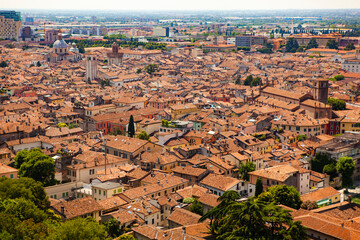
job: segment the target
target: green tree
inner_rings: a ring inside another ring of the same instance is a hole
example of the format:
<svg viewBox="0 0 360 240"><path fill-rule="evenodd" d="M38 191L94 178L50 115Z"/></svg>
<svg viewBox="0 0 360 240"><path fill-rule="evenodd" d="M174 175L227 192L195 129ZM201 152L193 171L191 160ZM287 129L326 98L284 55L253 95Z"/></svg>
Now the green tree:
<svg viewBox="0 0 360 240"><path fill-rule="evenodd" d="M122 235L117 239L120 240L137 240L131 235Z"/></svg>
<svg viewBox="0 0 360 240"><path fill-rule="evenodd" d="M247 173L254 171L255 171L256 168L254 163L250 161L251 162L244 163L246 164L241 163L241 165L239 169L239 173L242 179L246 181L249 181L249 174Z"/></svg>
<svg viewBox="0 0 360 240"><path fill-rule="evenodd" d="M19 169L18 173L20 177L28 177L33 179L42 183L46 186L48 186L56 184L55 175L55 167L54 160L50 157L46 155L39 149L33 149L28 152L24 159L23 157L23 153L21 153L21 157L19 157L18 162L19 160L23 161ZM16 165L17 166L19 165L19 161Z"/></svg>
<svg viewBox="0 0 360 240"><path fill-rule="evenodd" d="M338 42L334 41L336 40L331 39L327 42L326 46L327 48L332 49L338 49Z"/></svg>
<svg viewBox="0 0 360 240"><path fill-rule="evenodd" d="M143 131L139 134L138 134L137 138L144 140L150 140L150 136L148 135L146 131Z"/></svg>
<svg viewBox="0 0 360 240"><path fill-rule="evenodd" d="M93 218L89 217L87 218L79 218L67 221L57 226L52 226L52 231L48 238L50 240L69 240L67 239L76 240L85 240L89 239L96 240L100 240L105 239L107 234L105 230L105 226L98 224Z"/></svg>
<svg viewBox="0 0 360 240"><path fill-rule="evenodd" d="M114 128L112 132L108 133L111 135L116 135L114 136L121 135L125 136L125 132L122 130L118 128Z"/></svg>
<svg viewBox="0 0 360 240"><path fill-rule="evenodd" d="M8 67L8 63L5 61L1 61L0 63L0 67L3 68Z"/></svg>
<svg viewBox="0 0 360 240"><path fill-rule="evenodd" d="M246 86L256 86L261 85L262 82L260 77L255 77L254 79L252 75L250 75L245 79L244 84Z"/></svg>
<svg viewBox="0 0 360 240"><path fill-rule="evenodd" d="M248 75L250 76L247 76L244 82L245 87L246 86L250 86L252 84L253 80L253 76L252 75Z"/></svg>
<svg viewBox="0 0 360 240"><path fill-rule="evenodd" d="M108 221L103 223L107 232L111 238L115 238L123 234L120 228L120 223L116 219L112 218Z"/></svg>
<svg viewBox="0 0 360 240"><path fill-rule="evenodd" d="M305 135L298 135L297 138L298 141L303 141L307 139L307 136Z"/></svg>
<svg viewBox="0 0 360 240"><path fill-rule="evenodd" d="M233 190L229 190L231 191L225 191L223 195L218 198L217 201L220 202L218 205L207 212L199 219L199 223L207 219L210 219L210 233L215 234L220 226L220 220L224 217L226 216L227 207L232 203L240 199L240 197L239 193Z"/></svg>
<svg viewBox="0 0 360 240"><path fill-rule="evenodd" d="M39 60L36 65L37 67L41 67L41 64Z"/></svg>
<svg viewBox="0 0 360 240"><path fill-rule="evenodd" d="M79 46L78 48L79 52L80 53L84 54L85 52L85 50L83 46Z"/></svg>
<svg viewBox="0 0 360 240"><path fill-rule="evenodd" d="M262 180L259 178L258 177L256 182L255 189L255 195L256 197L260 195L263 191L263 187Z"/></svg>
<svg viewBox="0 0 360 240"><path fill-rule="evenodd" d="M30 219L22 221L17 218L13 215L0 212L0 239L8 240L19 239L35 240L42 239L46 239L48 233L48 229L46 225L42 223L35 223L33 219Z"/></svg>
<svg viewBox="0 0 360 240"><path fill-rule="evenodd" d="M145 71L152 76L153 76L154 73L158 71L158 65L156 64L150 64L145 67Z"/></svg>
<svg viewBox="0 0 360 240"><path fill-rule="evenodd" d="M4 200L7 199L12 199L23 198L28 200L34 203L39 209L46 210L50 204L46 193L42 184L42 183L36 181L30 178L11 179L7 178L0 178L0 199Z"/></svg>
<svg viewBox="0 0 360 240"><path fill-rule="evenodd" d="M66 124L62 122L60 122L60 124L59 122L57 126L59 127L57 128L68 127L67 124Z"/></svg>
<svg viewBox="0 0 360 240"><path fill-rule="evenodd" d="M340 157L336 165L336 168L338 172L341 176L341 186L344 188L352 187L353 185L352 175L353 175L355 168L355 163L352 157Z"/></svg>
<svg viewBox="0 0 360 240"><path fill-rule="evenodd" d="M133 115L131 115L130 118L128 126L128 134L131 138L132 137L135 135L135 126L134 122Z"/></svg>
<svg viewBox="0 0 360 240"><path fill-rule="evenodd" d="M195 198L189 197L183 199L183 203L189 204L194 202L195 200Z"/></svg>
<svg viewBox="0 0 360 240"><path fill-rule="evenodd" d="M69 125L69 129L77 128L78 126L78 124L76 123L72 123Z"/></svg>
<svg viewBox="0 0 360 240"><path fill-rule="evenodd" d="M336 165L333 163L325 165L322 172L328 174L330 177L331 182L336 176L337 178L338 173L337 175Z"/></svg>
<svg viewBox="0 0 360 240"><path fill-rule="evenodd" d="M191 205L189 210L192 212L202 216L203 214L203 207L202 203L201 203L197 200L195 199Z"/></svg>
<svg viewBox="0 0 360 240"><path fill-rule="evenodd" d="M162 126L167 127L169 126L169 121L168 121L164 119L162 119L161 122Z"/></svg>
<svg viewBox="0 0 360 240"><path fill-rule="evenodd" d="M258 86L262 84L262 81L260 77L255 77L253 80L252 84L250 85L253 86Z"/></svg>
<svg viewBox="0 0 360 240"><path fill-rule="evenodd" d="M106 79L103 79L103 81L102 79L100 83L102 88L104 88L106 86L110 86L110 80Z"/></svg>
<svg viewBox="0 0 360 240"><path fill-rule="evenodd" d="M47 213L44 211L40 209L31 201L24 198L17 198L15 199L6 199L2 201L0 199L0 212L4 214L9 214L15 216L20 220L22 221L30 219L33 219L35 223L39 223L45 221L48 217Z"/></svg>
<svg viewBox="0 0 360 240"><path fill-rule="evenodd" d="M334 75L334 79L336 79L336 81L340 81L344 79L345 77L342 75L340 74L335 76Z"/></svg>
<svg viewBox="0 0 360 240"><path fill-rule="evenodd" d="M342 100L333 98L328 98L328 103L332 108L335 111L346 110L346 102Z"/></svg>
<svg viewBox="0 0 360 240"><path fill-rule="evenodd" d="M286 48L286 52L288 52L295 53L296 51L299 47L297 40L293 38L289 38L288 40L287 38Z"/></svg>
<svg viewBox="0 0 360 240"><path fill-rule="evenodd" d="M136 74L140 74L142 71L141 67L140 69L139 67L136 72Z"/></svg>
<svg viewBox="0 0 360 240"><path fill-rule="evenodd" d="M25 162L25 158L28 156L29 152L29 151L25 149L20 151L16 154L16 155L14 159L15 160L14 165L15 168L19 169L24 162ZM38 151L37 149L33 151Z"/></svg>
<svg viewBox="0 0 360 240"><path fill-rule="evenodd" d="M331 158L330 157L329 155L322 153L316 153L314 157L311 161L311 168L313 171L320 172L320 173L323 172L324 166L330 164L336 164L336 160Z"/></svg>
<svg viewBox="0 0 360 240"><path fill-rule="evenodd" d="M353 50L355 49L355 45L352 43L348 43L350 44L347 44L344 50L348 51Z"/></svg>
<svg viewBox="0 0 360 240"><path fill-rule="evenodd" d="M306 48L306 49L317 48L318 48L318 44L315 38L312 38L308 44Z"/></svg>
<svg viewBox="0 0 360 240"><path fill-rule="evenodd" d="M242 202L237 201L239 196L230 192L229 196L225 191L226 197L218 200L221 201L219 205L215 207L205 214L199 221L203 221L207 218L210 218L210 229L213 234L217 235L217 239L293 239L298 240L307 239L305 229L297 222L293 222L290 211L281 208L273 203L265 203L260 201L256 201L252 198Z"/></svg>
<svg viewBox="0 0 360 240"><path fill-rule="evenodd" d="M304 52L304 46L299 46L296 51L297 52Z"/></svg>
<svg viewBox="0 0 360 240"><path fill-rule="evenodd" d="M291 223L289 228L287 230L287 237L286 235L284 239L298 240L305 239L303 240L309 239L308 234L307 236L306 228L301 225L301 221L296 221Z"/></svg>
<svg viewBox="0 0 360 240"><path fill-rule="evenodd" d="M299 209L302 203L299 192L297 191L295 187L291 186L283 185L276 185L271 187L265 192L264 192L258 196L258 200L261 201L269 203L272 202L276 204L281 204L295 209Z"/></svg>

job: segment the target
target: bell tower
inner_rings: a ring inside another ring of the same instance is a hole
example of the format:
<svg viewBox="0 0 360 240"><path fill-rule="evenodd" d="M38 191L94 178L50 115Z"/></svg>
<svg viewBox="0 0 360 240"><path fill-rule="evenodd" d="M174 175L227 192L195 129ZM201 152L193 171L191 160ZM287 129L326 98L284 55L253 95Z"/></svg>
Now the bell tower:
<svg viewBox="0 0 360 240"><path fill-rule="evenodd" d="M117 54L119 50L119 47L117 43L115 41L112 45L112 52L113 54Z"/></svg>
<svg viewBox="0 0 360 240"><path fill-rule="evenodd" d="M328 80L324 79L313 79L313 92L312 90L314 100L327 104L328 102L328 94L329 84Z"/></svg>
<svg viewBox="0 0 360 240"><path fill-rule="evenodd" d="M85 54L86 64L86 81L93 80L95 80L97 77L97 56L94 54L89 53L91 54Z"/></svg>

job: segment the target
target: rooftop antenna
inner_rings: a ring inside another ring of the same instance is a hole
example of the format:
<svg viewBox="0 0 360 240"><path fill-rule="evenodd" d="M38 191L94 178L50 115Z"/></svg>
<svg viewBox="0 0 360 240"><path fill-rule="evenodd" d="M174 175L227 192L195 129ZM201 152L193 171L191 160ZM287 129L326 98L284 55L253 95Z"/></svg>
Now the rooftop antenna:
<svg viewBox="0 0 360 240"><path fill-rule="evenodd" d="M106 153L106 146L107 142L103 135L102 131L100 131L100 134L104 143L104 151L105 165L105 176L107 174L106 171L107 170L106 159L107 154Z"/></svg>

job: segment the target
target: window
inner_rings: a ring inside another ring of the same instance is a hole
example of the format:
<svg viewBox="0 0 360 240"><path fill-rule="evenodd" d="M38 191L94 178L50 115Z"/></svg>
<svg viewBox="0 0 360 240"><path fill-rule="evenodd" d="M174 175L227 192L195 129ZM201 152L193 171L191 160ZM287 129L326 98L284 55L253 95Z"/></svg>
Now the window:
<svg viewBox="0 0 360 240"><path fill-rule="evenodd" d="M94 189L94 193L96 194L97 193L97 189Z"/></svg>
<svg viewBox="0 0 360 240"><path fill-rule="evenodd" d="M10 175L11 180L14 176L13 174L10 174Z"/></svg>
<svg viewBox="0 0 360 240"><path fill-rule="evenodd" d="M116 194L116 188L114 191L114 194Z"/></svg>
<svg viewBox="0 0 360 240"><path fill-rule="evenodd" d="M57 195L55 193L54 198L55 199L57 199Z"/></svg>
<svg viewBox="0 0 360 240"><path fill-rule="evenodd" d="M103 191L103 195L106 196L106 191Z"/></svg>
<svg viewBox="0 0 360 240"><path fill-rule="evenodd" d="M101 190L99 190L99 195L101 195Z"/></svg>
<svg viewBox="0 0 360 240"><path fill-rule="evenodd" d="M152 224L154 224L154 219L152 219Z"/></svg>

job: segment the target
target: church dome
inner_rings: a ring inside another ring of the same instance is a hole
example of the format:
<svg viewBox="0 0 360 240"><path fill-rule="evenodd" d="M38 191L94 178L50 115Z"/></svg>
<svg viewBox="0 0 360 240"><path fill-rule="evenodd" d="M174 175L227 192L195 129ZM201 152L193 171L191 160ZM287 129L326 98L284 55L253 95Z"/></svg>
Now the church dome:
<svg viewBox="0 0 360 240"><path fill-rule="evenodd" d="M79 53L79 52L78 48L75 47L71 47L69 51L70 52Z"/></svg>
<svg viewBox="0 0 360 240"><path fill-rule="evenodd" d="M67 44L63 39L59 39L55 41L53 45L53 48L67 48Z"/></svg>

